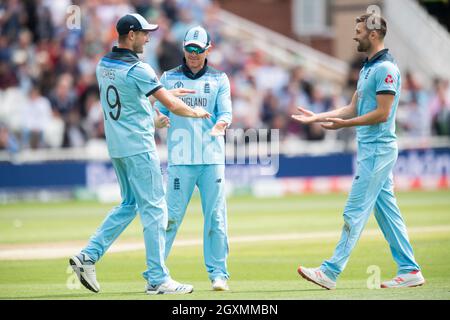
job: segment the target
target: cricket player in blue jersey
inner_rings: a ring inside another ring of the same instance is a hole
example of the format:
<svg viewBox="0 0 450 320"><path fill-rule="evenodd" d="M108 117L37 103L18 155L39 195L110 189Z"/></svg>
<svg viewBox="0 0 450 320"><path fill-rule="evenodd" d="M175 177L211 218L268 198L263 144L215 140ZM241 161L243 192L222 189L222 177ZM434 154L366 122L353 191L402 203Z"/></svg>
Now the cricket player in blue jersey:
<svg viewBox="0 0 450 320"><path fill-rule="evenodd" d="M207 57L212 43L205 28L198 26L188 30L184 39L184 58L183 64L171 70L165 72L161 77L161 83L167 88L186 88L196 92L192 95L186 96L181 99L191 107L200 106L212 115L210 119L201 122L194 119L182 118L166 108L162 103L156 101L156 106L162 114L169 117L170 125L168 132L168 179L166 188L169 217L166 239L166 257L168 256L194 190L195 186L199 188L204 218L203 245L204 260L213 290L220 291L229 290L227 283L229 276L227 269L228 241L227 236L227 218L225 192L225 151L224 140L225 130L232 122L232 112L229 81L226 74L207 65Z"/></svg>
<svg viewBox="0 0 450 320"><path fill-rule="evenodd" d="M154 140L154 113L148 97L152 95L172 112L178 116L209 119L210 114L201 108L193 109L165 89L158 79L153 69L147 64L140 61L137 54L143 52L143 47L149 40L149 33L157 29L159 25L149 24L140 14L127 14L117 22L116 28L119 35L118 46L113 47L112 51L104 56L97 65L96 74L100 90L101 103L104 114L105 133L108 149L120 187L122 199L121 204L110 212L84 249L78 254L70 258L69 262L83 285L91 291L97 292L101 289L96 278L95 265L114 241L126 228L139 212L143 226L146 255L147 270L143 275L147 282L145 291L149 294L180 294L191 293L193 289L192 285L181 284L171 279L165 264L165 232L167 224L167 211L159 159ZM178 95L183 92L174 92Z"/></svg>
<svg viewBox="0 0 450 320"><path fill-rule="evenodd" d="M344 211L344 225L340 240L331 259L324 261L319 268L298 267L298 272L305 279L327 289L334 289L338 277L343 271L372 211L390 247L394 259L398 267L397 276L381 284L381 288L393 288L421 286L426 282L414 257L404 221L396 202L393 187L393 170L398 154L395 131L395 118L401 90L401 77L400 72L393 58L383 44L387 29L386 21L382 17L372 14L365 14L356 19L355 35L354 39L358 44L358 51L367 53L368 57L360 72L357 89L349 105L330 112L316 114L303 108L299 108L301 114L291 116L303 124L321 122L324 128L334 130L346 127L356 126L357 136L357 167L351 190Z"/></svg>

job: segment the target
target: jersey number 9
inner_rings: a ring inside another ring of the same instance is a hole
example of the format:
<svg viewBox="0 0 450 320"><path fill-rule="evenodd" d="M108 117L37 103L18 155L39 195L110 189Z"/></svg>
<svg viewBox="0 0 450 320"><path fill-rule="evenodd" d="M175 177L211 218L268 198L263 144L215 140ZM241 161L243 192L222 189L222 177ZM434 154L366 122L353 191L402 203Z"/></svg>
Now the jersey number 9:
<svg viewBox="0 0 450 320"><path fill-rule="evenodd" d="M119 119L121 110L121 104L119 95L117 90L113 85L109 85L106 92L106 100L110 108L113 109L117 108L117 111L115 115L111 110L109 113L110 117L114 120L116 121Z"/></svg>

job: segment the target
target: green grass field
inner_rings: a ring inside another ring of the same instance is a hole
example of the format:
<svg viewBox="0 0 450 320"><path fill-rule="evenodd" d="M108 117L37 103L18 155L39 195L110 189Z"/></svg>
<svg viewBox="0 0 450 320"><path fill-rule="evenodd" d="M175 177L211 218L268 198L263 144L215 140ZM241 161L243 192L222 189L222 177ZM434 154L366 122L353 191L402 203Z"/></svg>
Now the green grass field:
<svg viewBox="0 0 450 320"><path fill-rule="evenodd" d="M143 293L145 283L141 275L145 268L143 250L114 253L107 253L97 265L97 275L102 287L101 293L95 294L77 286L73 275L68 272L67 258L31 260L0 260L0 299L147 299L151 300L174 299L443 299L450 300L450 191L430 192L398 193L398 201L407 224L417 260L421 265L428 284L420 288L392 290L367 289L367 281L371 274L367 273L368 266L377 266L381 272L381 281L395 276L396 269L388 247L372 216L354 252L346 269L339 279L337 291L326 291L300 278L296 271L299 264L313 267L330 257L338 240L342 224L342 211L346 195L321 195L293 196L277 199L257 199L249 197L235 197L228 200L230 251L228 263L231 275L229 292L212 292L203 263L201 245L175 246L168 261L171 274L176 280L192 283L195 289L193 294L184 296L149 296ZM112 206L93 202L65 202L61 203L27 203L4 205L0 206L0 251L57 243L83 246ZM194 198L190 206L177 240L202 239L202 218L199 198ZM120 237L119 243L143 241L140 222L137 218Z"/></svg>

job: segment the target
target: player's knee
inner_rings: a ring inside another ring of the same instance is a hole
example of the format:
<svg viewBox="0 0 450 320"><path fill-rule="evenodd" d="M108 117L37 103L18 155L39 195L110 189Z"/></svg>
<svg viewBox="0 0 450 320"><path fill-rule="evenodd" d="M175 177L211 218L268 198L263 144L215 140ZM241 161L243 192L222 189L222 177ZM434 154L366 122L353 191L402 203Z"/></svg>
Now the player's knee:
<svg viewBox="0 0 450 320"><path fill-rule="evenodd" d="M217 220L213 220L210 224L205 225L205 230L206 234L210 235L214 234L225 237L226 235L226 226L224 222L224 221Z"/></svg>
<svg viewBox="0 0 450 320"><path fill-rule="evenodd" d="M349 210L349 211L346 210L343 215L344 222L346 227L349 228L349 229L358 224L358 217L351 213L353 213L353 212Z"/></svg>
<svg viewBox="0 0 450 320"><path fill-rule="evenodd" d="M137 214L137 210L136 205L130 205L122 204L114 208L115 213L116 212L120 212L120 214L124 214L128 216L134 216Z"/></svg>
<svg viewBox="0 0 450 320"><path fill-rule="evenodd" d="M174 219L169 218L167 224L168 228L173 227L178 225L178 221Z"/></svg>
<svg viewBox="0 0 450 320"><path fill-rule="evenodd" d="M168 218L168 228L178 228L180 225L182 221L182 217L177 215L172 215L171 213Z"/></svg>

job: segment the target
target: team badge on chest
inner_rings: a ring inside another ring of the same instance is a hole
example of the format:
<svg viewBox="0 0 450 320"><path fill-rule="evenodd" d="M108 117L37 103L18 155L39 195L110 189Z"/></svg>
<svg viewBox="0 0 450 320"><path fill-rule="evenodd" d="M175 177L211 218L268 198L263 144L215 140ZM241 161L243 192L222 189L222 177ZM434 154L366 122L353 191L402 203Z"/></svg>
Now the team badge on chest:
<svg viewBox="0 0 450 320"><path fill-rule="evenodd" d="M184 86L183 82L179 81L175 83L174 86L175 89L179 88L183 88Z"/></svg>

